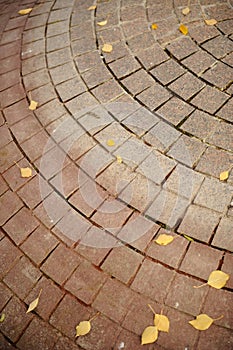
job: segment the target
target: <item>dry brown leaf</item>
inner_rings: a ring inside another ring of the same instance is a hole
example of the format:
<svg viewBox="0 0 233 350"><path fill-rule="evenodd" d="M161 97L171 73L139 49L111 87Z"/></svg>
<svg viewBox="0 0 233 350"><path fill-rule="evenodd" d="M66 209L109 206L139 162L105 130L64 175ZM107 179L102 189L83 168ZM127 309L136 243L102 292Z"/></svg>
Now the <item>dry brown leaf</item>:
<svg viewBox="0 0 233 350"><path fill-rule="evenodd" d="M102 48L102 51L106 53L111 53L113 49L112 45L111 44L107 44L105 43Z"/></svg>
<svg viewBox="0 0 233 350"><path fill-rule="evenodd" d="M108 21L106 20L98 22L97 21L97 25L101 26L105 26L106 25Z"/></svg>
<svg viewBox="0 0 233 350"><path fill-rule="evenodd" d="M33 100L31 100L30 103L29 109L31 110L35 110L37 108L38 104L39 103Z"/></svg>
<svg viewBox="0 0 233 350"><path fill-rule="evenodd" d="M157 239L156 239L153 241L159 245L164 246L165 246L172 242L174 240L174 236L169 235L165 234L160 234Z"/></svg>
<svg viewBox="0 0 233 350"><path fill-rule="evenodd" d="M169 319L168 320L167 316L160 314L155 314L154 319L154 325L157 327L158 331L169 332L169 328L170 324Z"/></svg>
<svg viewBox="0 0 233 350"><path fill-rule="evenodd" d="M111 139L110 139L108 140L107 141L107 145L111 147L115 145L115 141Z"/></svg>
<svg viewBox="0 0 233 350"><path fill-rule="evenodd" d="M158 336L158 330L156 326L148 326L150 327L146 327L143 332L141 338L141 345L154 343L157 340Z"/></svg>
<svg viewBox="0 0 233 350"><path fill-rule="evenodd" d="M153 23L151 26L152 29L155 30L159 27L158 26L156 23Z"/></svg>
<svg viewBox="0 0 233 350"><path fill-rule="evenodd" d="M220 173L220 177L219 177L221 181L223 181L227 180L229 176L229 172L227 171L223 171L225 172Z"/></svg>
<svg viewBox="0 0 233 350"><path fill-rule="evenodd" d="M37 307L39 300L42 290L41 289L37 298L31 302L26 313L28 313L32 311Z"/></svg>
<svg viewBox="0 0 233 350"><path fill-rule="evenodd" d="M83 336L89 333L91 329L91 325L90 321L81 321L76 327L76 337L81 336Z"/></svg>
<svg viewBox="0 0 233 350"><path fill-rule="evenodd" d="M26 8L28 9L24 9L17 12L21 15L24 15L29 14L32 10L32 8Z"/></svg>
<svg viewBox="0 0 233 350"><path fill-rule="evenodd" d="M206 25L212 26L216 24L217 24L217 20L213 19L206 19L205 21Z"/></svg>
<svg viewBox="0 0 233 350"><path fill-rule="evenodd" d="M188 15L190 13L190 9L191 8L187 7L183 9L182 12L183 15Z"/></svg>
<svg viewBox="0 0 233 350"><path fill-rule="evenodd" d="M91 11L91 10L95 10L97 6L95 5L93 5L89 7L88 10Z"/></svg>
<svg viewBox="0 0 233 350"><path fill-rule="evenodd" d="M184 24L180 24L179 29L182 34L187 35L188 33L188 29Z"/></svg>
<svg viewBox="0 0 233 350"><path fill-rule="evenodd" d="M21 176L23 178L28 178L32 176L32 169L28 167L24 168L20 168Z"/></svg>
<svg viewBox="0 0 233 350"><path fill-rule="evenodd" d="M224 317L222 316L218 317L220 318L214 319L213 319L206 314L201 314L197 316L195 320L189 321L189 325L190 323L195 329L202 330L200 331L206 330L210 327L213 322L222 318Z"/></svg>

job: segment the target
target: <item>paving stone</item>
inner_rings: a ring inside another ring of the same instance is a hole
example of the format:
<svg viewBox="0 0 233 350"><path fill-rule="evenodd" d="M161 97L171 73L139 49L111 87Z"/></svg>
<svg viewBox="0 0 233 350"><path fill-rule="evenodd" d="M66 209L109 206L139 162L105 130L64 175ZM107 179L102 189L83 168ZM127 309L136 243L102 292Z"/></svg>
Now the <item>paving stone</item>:
<svg viewBox="0 0 233 350"><path fill-rule="evenodd" d="M23 44L25 44L38 40L43 39L45 35L45 28L44 26L40 26L40 27L30 29L23 32Z"/></svg>
<svg viewBox="0 0 233 350"><path fill-rule="evenodd" d="M64 49L57 50L53 52L48 53L47 56L48 64L48 68L52 68L58 66L67 62L71 61L71 53L69 48L62 48Z"/></svg>
<svg viewBox="0 0 233 350"><path fill-rule="evenodd" d="M184 68L183 68L177 63L172 59L171 59L167 61L166 61L150 71L153 76L157 79L163 84L166 85L180 76L186 72Z"/></svg>
<svg viewBox="0 0 233 350"><path fill-rule="evenodd" d="M197 51L198 50L198 46L195 44L193 42L190 38L186 37L185 37L171 43L167 46L167 48L171 54L177 58L179 60L183 59L184 58Z"/></svg>
<svg viewBox="0 0 233 350"><path fill-rule="evenodd" d="M74 295L80 300L84 302L84 303L88 305L92 303L108 276L102 272L98 270L88 262L84 260L78 267L68 280L65 285L66 290L70 291Z"/></svg>
<svg viewBox="0 0 233 350"><path fill-rule="evenodd" d="M121 247L117 248L114 248L107 257L107 258L104 262L101 267L105 272L113 276L122 282L126 284L132 280L138 269L143 260L143 256L132 250L126 247Z"/></svg>
<svg viewBox="0 0 233 350"><path fill-rule="evenodd" d="M135 297L135 293L130 289L120 282L112 279L108 279L104 286L102 288L95 300L92 306L103 314L110 318L112 320L118 323L122 322L127 312L127 306L133 302Z"/></svg>
<svg viewBox="0 0 233 350"><path fill-rule="evenodd" d="M166 250L166 254L164 254L165 250L163 246L160 246L153 240L148 247L147 251L147 255L167 265L171 266L175 268L178 268L181 261L186 251L188 245L188 241L184 238L183 237L175 236L175 239L172 245L169 245ZM161 234L165 234L174 235L169 231L164 229L160 229L158 233L156 234L155 239Z"/></svg>
<svg viewBox="0 0 233 350"><path fill-rule="evenodd" d="M60 337L56 344L54 348L54 350L80 350L81 348L73 343L73 341L70 341L68 338L64 337Z"/></svg>
<svg viewBox="0 0 233 350"><path fill-rule="evenodd" d="M98 85L107 81L111 78L111 75L107 69L103 64L95 66L82 74L82 78L83 78L86 84L90 89L97 86Z"/></svg>
<svg viewBox="0 0 233 350"><path fill-rule="evenodd" d="M199 137L197 138L205 139L210 135L212 135L219 125L219 121L215 118L204 112L197 110L196 109L182 125L181 128L185 131L193 135Z"/></svg>
<svg viewBox="0 0 233 350"><path fill-rule="evenodd" d="M107 349L110 348L115 341L120 331L120 327L116 323L101 315L93 322L94 325L93 330L90 334L90 337L79 337L77 343L83 348L88 349L86 350L91 350L94 348L97 350ZM98 335L102 334L102 336L101 337ZM104 332L102 331L105 330Z"/></svg>
<svg viewBox="0 0 233 350"><path fill-rule="evenodd" d="M170 92L169 92L163 87L159 84L158 83L154 83L154 85L137 95L137 99L140 101L151 110L153 110L157 108L167 101L171 96Z"/></svg>
<svg viewBox="0 0 233 350"><path fill-rule="evenodd" d="M2 206L0 217L0 224L2 225L16 213L21 207L22 209L23 204L16 194L12 192L10 190L6 192L0 197L1 208Z"/></svg>
<svg viewBox="0 0 233 350"><path fill-rule="evenodd" d="M148 30L148 24L146 20L146 18L136 18L135 16L135 19L131 21L125 21L121 24L121 28L123 29L124 34L126 38L127 39L140 34Z"/></svg>
<svg viewBox="0 0 233 350"><path fill-rule="evenodd" d="M135 36L131 38L127 41L130 48L133 52L137 54L138 52L149 47L153 46L155 42L152 34L148 31Z"/></svg>
<svg viewBox="0 0 233 350"><path fill-rule="evenodd" d="M87 90L85 85L79 78L75 77L74 78L64 82L58 85L56 85L56 89L62 101L65 102L79 95Z"/></svg>
<svg viewBox="0 0 233 350"><path fill-rule="evenodd" d="M134 95L135 95L139 93L149 87L153 85L154 81L152 77L151 77L143 70L139 70L128 77L122 80L123 85Z"/></svg>
<svg viewBox="0 0 233 350"><path fill-rule="evenodd" d="M2 74L1 73L0 80L0 85L1 83L0 91L4 90L10 87L20 83L19 70L17 69L13 70L13 71Z"/></svg>
<svg viewBox="0 0 233 350"><path fill-rule="evenodd" d="M173 97L168 101L161 107L157 110L157 114L161 116L161 117L174 125L177 125L193 111L193 107L188 104L180 99L176 97Z"/></svg>
<svg viewBox="0 0 233 350"><path fill-rule="evenodd" d="M159 118L154 114L148 111L146 108L142 107L135 112L133 113L123 121L123 124L135 134L139 136L140 137L144 134L155 125L159 122Z"/></svg>
<svg viewBox="0 0 233 350"><path fill-rule="evenodd" d="M185 100L189 100L192 96L196 94L203 88L204 88L205 84L198 79L193 75L191 73L187 72L179 78L174 82L169 85L169 88L175 93Z"/></svg>
<svg viewBox="0 0 233 350"><path fill-rule="evenodd" d="M18 342L17 345L19 349L28 350L34 348L32 349L38 350L43 348L46 349L52 348L57 340L59 336L58 332L57 332L48 324L38 319L33 319L32 321Z"/></svg>
<svg viewBox="0 0 233 350"><path fill-rule="evenodd" d="M40 131L41 129L41 127L37 120L36 120L34 116L28 116L28 117L17 123L12 126L11 129L18 142L21 143Z"/></svg>
<svg viewBox="0 0 233 350"><path fill-rule="evenodd" d="M216 62L216 60L210 55L204 51L202 50L200 50L198 51L187 58L183 60L182 59L182 64L183 64L193 72L199 76Z"/></svg>
<svg viewBox="0 0 233 350"><path fill-rule="evenodd" d="M36 309L36 313L40 316L47 322L49 318L52 313L62 298L64 294L64 292L60 289L50 280L45 277L42 277L38 282L35 287L29 294L25 300L26 304L30 304L32 300L35 300L38 296L41 290L41 292L39 302L39 303Z"/></svg>
<svg viewBox="0 0 233 350"><path fill-rule="evenodd" d="M223 148L227 150L232 151L233 147L233 136L232 138L233 132L233 127L232 125L221 122L218 127L213 134L208 137L207 141L216 146Z"/></svg>
<svg viewBox="0 0 233 350"><path fill-rule="evenodd" d="M114 47L111 53L104 53L104 58L107 64L118 59L123 57L129 54L130 52L127 46L124 42L121 41L119 42L114 43Z"/></svg>
<svg viewBox="0 0 233 350"><path fill-rule="evenodd" d="M130 55L128 56L126 56L115 61L109 65L110 69L111 69L118 79L128 75L134 72L138 69L140 68L140 66L138 62Z"/></svg>
<svg viewBox="0 0 233 350"><path fill-rule="evenodd" d="M12 56L8 57L2 59L1 62L0 74L11 71L12 70L21 68L20 67L20 62L17 55L13 56L12 58Z"/></svg>
<svg viewBox="0 0 233 350"><path fill-rule="evenodd" d="M158 150L164 153L180 136L180 132L168 124L162 121L161 121L151 129L143 138L146 142L154 147Z"/></svg>
<svg viewBox="0 0 233 350"><path fill-rule="evenodd" d="M0 269L1 279L2 279L4 275L6 275L14 265L19 259L21 255L21 253L11 242L7 237L5 237L0 241L1 253L1 271Z"/></svg>
<svg viewBox="0 0 233 350"><path fill-rule="evenodd" d="M160 303L163 303L166 296L171 283L174 277L174 272L157 263L153 262L146 258L143 263L132 284L132 289Z"/></svg>
<svg viewBox="0 0 233 350"><path fill-rule="evenodd" d="M228 186L227 184L221 183L215 179L212 179L206 178L203 184L202 185L200 190L194 202L196 204L198 204L216 211L220 212L224 211L229 204L232 196L232 187Z"/></svg>
<svg viewBox="0 0 233 350"><path fill-rule="evenodd" d="M40 54L44 54L45 50L45 40L44 38L42 39L25 44L22 47L21 58L22 60L27 59Z"/></svg>
<svg viewBox="0 0 233 350"><path fill-rule="evenodd" d="M0 147L2 147L6 145L10 142L12 141L12 137L7 126L8 125L4 125L0 127Z"/></svg>
<svg viewBox="0 0 233 350"><path fill-rule="evenodd" d="M35 101L39 101L39 105L42 105L54 99L56 96L53 86L49 82L49 84L43 86L35 89L32 93L32 96Z"/></svg>
<svg viewBox="0 0 233 350"><path fill-rule="evenodd" d="M14 103L19 101L25 97L25 93L23 88L21 84L17 84L13 86L1 92L0 91L0 96L1 100L2 108L8 107Z"/></svg>
<svg viewBox="0 0 233 350"><path fill-rule="evenodd" d="M226 56L222 59L222 63L223 62L227 64L232 67L233 65L233 52L232 52Z"/></svg>
<svg viewBox="0 0 233 350"><path fill-rule="evenodd" d="M69 62L60 66L50 69L50 74L52 78L54 85L59 84L72 78L77 74L77 72L73 63Z"/></svg>
<svg viewBox="0 0 233 350"><path fill-rule="evenodd" d="M128 139L131 137L131 134L120 125L116 121L105 128L95 135L95 139L100 143L107 149L110 150L108 151L114 150L122 144ZM109 140L112 139L115 143L116 144L112 146L108 146L107 142Z"/></svg>
<svg viewBox="0 0 233 350"><path fill-rule="evenodd" d="M202 309L208 290L204 288L200 289L195 289L194 287L197 283L197 281L190 277L182 275L177 273L171 285L170 290L166 299L165 304L177 310L190 314L194 316L198 315ZM185 299L184 297L185 294Z"/></svg>
<svg viewBox="0 0 233 350"><path fill-rule="evenodd" d="M219 178L221 172L223 172L230 168L233 161L233 157L231 153L221 150L216 149L212 147L209 147L205 152L198 163L196 170L200 171L201 172L206 173L212 176Z"/></svg>
<svg viewBox="0 0 233 350"><path fill-rule="evenodd" d="M39 15L28 18L27 21L25 28L26 30L41 26L45 26L46 23L48 18L48 14L46 13L42 14L39 14Z"/></svg>
<svg viewBox="0 0 233 350"><path fill-rule="evenodd" d="M217 245L218 247L232 251L233 247L233 240L230 235L230 234L232 231L233 220L230 218L225 217L221 220L216 233L214 237L213 244L215 246Z"/></svg>
<svg viewBox="0 0 233 350"><path fill-rule="evenodd" d="M9 338L12 342L16 342L33 317L33 315L31 314L26 314L26 309L24 305L19 299L14 296L2 311L2 313L5 313L6 317L5 321L1 324L1 332Z"/></svg>
<svg viewBox="0 0 233 350"><path fill-rule="evenodd" d="M217 269L223 254L221 251L212 248L206 245L201 244L196 242L191 242L189 249L181 265L180 270L188 273L191 275L207 280L209 276L212 271ZM195 285L199 285L198 281Z"/></svg>
<svg viewBox="0 0 233 350"><path fill-rule="evenodd" d="M119 84L114 80L109 80L109 81L97 87L92 90L94 95L98 100L101 103L106 103L115 99L123 93L123 91Z"/></svg>
<svg viewBox="0 0 233 350"><path fill-rule="evenodd" d="M148 49L146 48L143 50L137 52L136 55L137 57L145 68L146 69L150 69L159 64L169 59L169 57L161 47L156 43Z"/></svg>
<svg viewBox="0 0 233 350"><path fill-rule="evenodd" d="M10 299L11 299L12 295L11 291L1 282L0 283L1 288L0 291L0 298L1 296L0 303L0 310L2 310L6 304L7 304Z"/></svg>
<svg viewBox="0 0 233 350"><path fill-rule="evenodd" d="M4 115L9 126L10 126L24 118L29 115L30 115L28 108L28 104L26 100L22 100L20 101L15 103L11 106L8 107L4 109Z"/></svg>
<svg viewBox="0 0 233 350"><path fill-rule="evenodd" d="M203 74L202 73L202 78L222 90L226 88L230 83L233 79L232 69L228 66L220 62L218 62L215 66L211 68Z"/></svg>
<svg viewBox="0 0 233 350"><path fill-rule="evenodd" d="M224 259L222 267L222 271L223 271L228 274L230 274L232 270L233 262L233 255L230 253L226 253L224 257ZM232 278L231 280L230 278L227 282L227 287L232 288L233 284Z"/></svg>
<svg viewBox="0 0 233 350"><path fill-rule="evenodd" d="M109 43L114 44L115 42L122 41L123 37L122 33L119 27L115 26L117 27L112 27L107 29L103 29L101 32L101 34L97 33L97 38L99 41L99 37L101 39L101 43ZM101 38L100 37L101 36Z"/></svg>
<svg viewBox="0 0 233 350"><path fill-rule="evenodd" d="M101 63L101 59L97 50L94 50L94 51L86 53L75 58L75 61L78 67L79 72L82 73L87 70L91 68L93 68Z"/></svg>
<svg viewBox="0 0 233 350"><path fill-rule="evenodd" d="M189 235L192 237L204 242L208 242L211 238L218 223L220 219L220 215L206 208L194 205L191 205L188 210L178 230L182 233Z"/></svg>
<svg viewBox="0 0 233 350"><path fill-rule="evenodd" d="M121 8L121 20L124 21L131 21L135 19L136 18L145 18L145 10L144 6L134 5L136 6L129 7L125 7Z"/></svg>
<svg viewBox="0 0 233 350"><path fill-rule="evenodd" d="M227 101L228 97L229 96L219 91L215 88L208 86L207 86L197 94L192 100L192 104L203 110L212 114L213 114Z"/></svg>
<svg viewBox="0 0 233 350"><path fill-rule="evenodd" d="M105 105L108 111L113 115L116 120L121 121L125 119L128 116L137 110L141 107L139 103L137 102L127 94L125 93L112 102L110 102Z"/></svg>
<svg viewBox="0 0 233 350"><path fill-rule="evenodd" d="M199 341L197 346L197 350L207 350L211 345L211 349L216 350L217 350L222 347L222 349L227 349L232 346L233 342L232 330L225 328L219 327L215 325L212 326L212 327L205 332L205 334L201 333Z"/></svg>
<svg viewBox="0 0 233 350"><path fill-rule="evenodd" d="M64 32L66 33L59 34L55 36L49 37L46 38L46 48L47 52L50 52L61 49L70 45L70 41L69 34L68 32Z"/></svg>
<svg viewBox="0 0 233 350"><path fill-rule="evenodd" d="M231 52L233 48L233 44L231 40L230 41L227 37L221 36L217 36L217 37L210 40L202 45L205 50L206 50L211 54L218 59L222 58L227 54Z"/></svg>
<svg viewBox="0 0 233 350"><path fill-rule="evenodd" d="M219 32L215 26L206 26L206 24L204 23L202 24L196 25L190 28L189 29L190 36L199 44L201 44L210 39L218 36L219 34Z"/></svg>
<svg viewBox="0 0 233 350"><path fill-rule="evenodd" d="M1 44L4 44L12 42L20 39L21 38L22 28L20 27L18 28L6 31L2 34L1 40Z"/></svg>
<svg viewBox="0 0 233 350"><path fill-rule="evenodd" d="M73 55L76 57L85 53L87 53L91 51L96 50L96 43L94 39L95 38L84 38L72 42L72 47Z"/></svg>
<svg viewBox="0 0 233 350"><path fill-rule="evenodd" d="M8 186L3 177L0 175L0 195L4 194L8 189Z"/></svg>
<svg viewBox="0 0 233 350"><path fill-rule="evenodd" d="M233 106L233 99L231 98L217 113L217 114L219 117L231 122L233 121L232 113L231 113Z"/></svg>

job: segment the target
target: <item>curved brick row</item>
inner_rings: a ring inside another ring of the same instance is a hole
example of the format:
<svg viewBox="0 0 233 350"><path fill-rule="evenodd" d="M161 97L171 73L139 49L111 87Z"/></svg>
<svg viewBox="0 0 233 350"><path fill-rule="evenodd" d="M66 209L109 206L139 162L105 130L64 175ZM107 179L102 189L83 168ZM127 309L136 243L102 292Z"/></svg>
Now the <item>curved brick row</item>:
<svg viewBox="0 0 233 350"><path fill-rule="evenodd" d="M232 227L232 212L229 206L232 199L231 173L227 183L221 183L216 179L221 171L232 167L232 159L229 75L231 35L225 4L218 4L203 9L217 15L219 24L207 29L205 38L200 30L204 23L190 23L190 39L181 37L177 29L182 4L168 3L160 11L158 2L126 1L99 2L95 11L87 11L90 1L47 1L34 8L30 15L21 17L16 15L23 4L4 2L2 19L1 54L1 156L1 205L1 242L2 312L8 316L1 326L3 346L11 348L9 341L20 349L97 349L141 348L138 335L154 320L147 304L151 304L158 313L162 307L172 322L170 334L160 334L157 347L168 349L187 348L204 349L207 344L216 349L228 349L231 343L232 320L230 312L232 281L227 282L227 288L219 291L206 288L194 290L193 286L205 281L212 270L219 268L228 273L232 271L232 243L229 238ZM217 318L224 310L224 317L202 336L188 325L188 321L202 311ZM190 242L180 235L173 244L165 248L156 246L152 240L159 234L166 232L164 225L194 238L196 242ZM93 329L89 335L74 341L75 327L81 320L89 318L100 310L100 314L93 323ZM211 38L216 37L218 45L224 32L229 38L229 52L216 52ZM36 313L25 315L25 306L38 295L40 288L43 292ZM20 179L18 167L34 167L33 178ZM112 42L114 52L102 56L100 48L104 42ZM28 100L32 98L40 103L34 112L28 111ZM171 22L170 37L161 30L164 20ZM158 20L160 31L151 31L150 23ZM205 98L209 94L216 103L211 105L204 102L201 92ZM107 14L108 24L101 29L96 22L105 19ZM199 21L198 6L194 5L192 12ZM112 148L106 144L111 138L116 142ZM122 156L123 164L116 163L116 156ZM193 65L198 59L205 67ZM199 80L200 69L207 70ZM177 329L181 332L177 344ZM220 62L211 68L216 59ZM225 91L220 93L214 86ZM150 350L155 346L144 346ZM33 7L34 3L24 4Z"/></svg>

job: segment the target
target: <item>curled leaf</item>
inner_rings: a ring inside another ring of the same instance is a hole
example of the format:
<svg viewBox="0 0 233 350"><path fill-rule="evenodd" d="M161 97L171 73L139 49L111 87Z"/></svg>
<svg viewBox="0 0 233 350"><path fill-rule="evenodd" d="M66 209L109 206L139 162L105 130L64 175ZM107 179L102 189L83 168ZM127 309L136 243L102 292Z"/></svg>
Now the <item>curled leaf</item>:
<svg viewBox="0 0 233 350"><path fill-rule="evenodd" d="M227 180L229 176L229 172L227 171L223 171L225 172L220 173L220 177L219 177L221 181L223 181Z"/></svg>
<svg viewBox="0 0 233 350"><path fill-rule="evenodd" d="M115 141L111 139L110 139L108 140L107 141L107 145L111 147L115 145Z"/></svg>
<svg viewBox="0 0 233 350"><path fill-rule="evenodd" d="M97 6L95 5L93 5L89 7L88 10L91 11L91 10L95 10Z"/></svg>
<svg viewBox="0 0 233 350"><path fill-rule="evenodd" d="M220 289L225 286L226 282L229 280L230 276L227 274L219 270L215 270L217 271L212 271L210 275L209 274L208 283L207 281L208 285L209 285L217 289Z"/></svg>
<svg viewBox="0 0 233 350"><path fill-rule="evenodd" d="M206 25L212 26L216 24L217 24L217 20L213 19L206 19L205 21Z"/></svg>
<svg viewBox="0 0 233 350"><path fill-rule="evenodd" d="M153 23L151 26L152 29L155 30L159 27L158 26L156 23Z"/></svg>
<svg viewBox="0 0 233 350"><path fill-rule="evenodd" d="M32 311L37 307L39 300L42 290L41 290L37 298L30 303L28 309L26 313L28 313Z"/></svg>
<svg viewBox="0 0 233 350"><path fill-rule="evenodd" d="M154 343L157 340L158 336L158 330L156 326L150 326L146 327L142 334L141 339L141 345Z"/></svg>
<svg viewBox="0 0 233 350"><path fill-rule="evenodd" d="M108 21L106 20L98 22L97 21L97 25L101 26L105 26L106 25Z"/></svg>
<svg viewBox="0 0 233 350"><path fill-rule="evenodd" d="M180 24L179 29L182 34L187 35L188 33L188 29L184 24Z"/></svg>
<svg viewBox="0 0 233 350"><path fill-rule="evenodd" d="M174 237L170 235L164 234L160 234L156 240L153 241L159 245L165 246L172 242L174 239Z"/></svg>
<svg viewBox="0 0 233 350"><path fill-rule="evenodd" d="M91 329L91 325L90 321L81 321L76 327L76 337L81 336L83 336L89 333Z"/></svg>
<svg viewBox="0 0 233 350"><path fill-rule="evenodd" d="M190 9L191 8L187 7L183 9L182 12L183 15L186 15L190 13Z"/></svg>
<svg viewBox="0 0 233 350"><path fill-rule="evenodd" d="M110 44L104 44L102 48L102 51L106 53L111 53L113 49L112 45Z"/></svg>
<svg viewBox="0 0 233 350"><path fill-rule="evenodd" d="M160 314L155 314L154 321L154 325L157 327L158 331L169 332L169 328L170 324L169 319L168 320L167 316Z"/></svg>
<svg viewBox="0 0 233 350"><path fill-rule="evenodd" d="M38 102L37 102L33 100L31 100L30 103L29 109L31 110L35 110L37 108Z"/></svg>
<svg viewBox="0 0 233 350"><path fill-rule="evenodd" d="M223 316L218 317L220 318L214 319L213 319L206 314L201 314L197 316L195 320L189 321L189 325L190 323L195 329L202 330L200 331L206 330L211 326L213 322L222 318Z"/></svg>
<svg viewBox="0 0 233 350"><path fill-rule="evenodd" d="M21 177L26 178L28 178L32 176L32 168L31 170L28 166L27 168L20 168L21 176Z"/></svg>
<svg viewBox="0 0 233 350"><path fill-rule="evenodd" d="M32 10L32 8L26 8L28 9L23 9L17 12L21 15L24 15L29 14Z"/></svg>
<svg viewBox="0 0 233 350"><path fill-rule="evenodd" d="M0 321L0 323L3 323L5 319L5 314L3 314L5 313L1 314Z"/></svg>
<svg viewBox="0 0 233 350"><path fill-rule="evenodd" d="M122 159L121 156L117 155L119 156L116 156L117 160L117 163L121 164L122 163Z"/></svg>

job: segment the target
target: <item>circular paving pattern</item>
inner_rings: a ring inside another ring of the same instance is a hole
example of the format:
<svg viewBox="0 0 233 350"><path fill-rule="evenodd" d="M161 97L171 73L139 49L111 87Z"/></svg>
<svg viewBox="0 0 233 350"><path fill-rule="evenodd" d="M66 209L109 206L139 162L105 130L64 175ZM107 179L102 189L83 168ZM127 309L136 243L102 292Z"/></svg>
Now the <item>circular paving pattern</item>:
<svg viewBox="0 0 233 350"><path fill-rule="evenodd" d="M187 1L127 0L99 0L92 9L93 2L88 0L25 1L1 0L0 84L1 122L0 132L1 206L0 218L1 272L1 312L7 317L0 326L2 349L77 349L96 350L141 349L140 336L145 327L153 322L153 315L148 307L148 302L159 314L161 310L170 318L170 333L161 333L155 345L145 345L145 349L228 350L233 344L232 293L233 283L232 277L221 291L208 287L194 290L193 286L206 282L211 271L218 269L230 274L233 267L233 205L233 132L232 101L233 61L233 9L230 1L194 0L190 2L190 13L184 17L182 10L188 5ZM214 318L225 315L205 332L198 332L187 323L200 313L205 313ZM98 312L89 335L75 339L75 327L80 321L89 319ZM166 247L155 244L154 239L163 233L174 235L174 241ZM42 289L39 305L33 313L26 314L26 308L38 295ZM33 168L32 177L22 179L19 168ZM188 35L183 35L178 29L182 22L188 29ZM219 174L227 170L229 174L227 181L220 181ZM28 107L31 100L38 102L38 107L32 112ZM205 19L214 19L218 22L213 26L205 25ZM20 16L18 10L32 8L28 15ZM111 45L109 53L102 48L105 44ZM158 29L151 29L154 22Z"/></svg>

